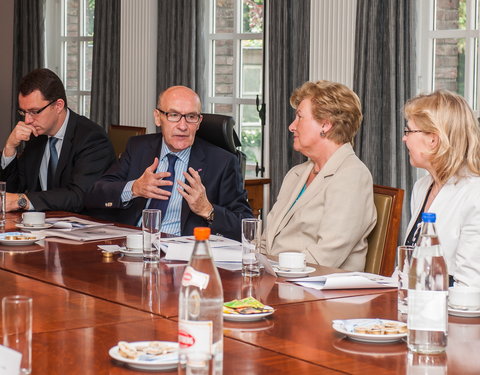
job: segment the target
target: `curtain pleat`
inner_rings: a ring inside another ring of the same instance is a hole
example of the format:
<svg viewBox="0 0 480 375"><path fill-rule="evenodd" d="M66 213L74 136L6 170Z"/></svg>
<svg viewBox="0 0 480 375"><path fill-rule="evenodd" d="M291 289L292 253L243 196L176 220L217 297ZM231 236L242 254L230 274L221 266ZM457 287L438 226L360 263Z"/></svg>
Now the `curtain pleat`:
<svg viewBox="0 0 480 375"><path fill-rule="evenodd" d="M91 109L90 118L95 122L108 129L109 125L119 123L120 81L120 26L121 4L120 0L97 0L95 4L94 27L94 39L92 69Z"/></svg>
<svg viewBox="0 0 480 375"><path fill-rule="evenodd" d="M305 161L305 156L293 150L293 139L291 134L288 130L288 125L295 119L294 110L290 107L289 99L293 90L309 79L310 20L310 0L274 0L267 3L267 41L269 73L268 77L269 89L269 97L267 109L269 114L270 174L271 178L270 195L271 205L275 202L284 177L288 170L295 165Z"/></svg>
<svg viewBox="0 0 480 375"><path fill-rule="evenodd" d="M374 0L358 0L357 10L355 46L354 90L359 96L362 103L364 119L355 141L355 152L370 170L375 184L399 187L405 190L402 229L408 223L410 195L414 181L415 173L409 162L408 152L402 141L404 124L402 109L406 101L415 95L415 7L414 0L398 0L394 1Z"/></svg>
<svg viewBox="0 0 480 375"><path fill-rule="evenodd" d="M206 95L206 89L207 77L205 73L205 51L204 30L206 2L202 0L158 0L157 70L157 95L167 88L174 85L184 85L191 88L198 93L202 102Z"/></svg>
<svg viewBox="0 0 480 375"><path fill-rule="evenodd" d="M14 120L11 125L12 129L20 119L17 113L18 97L18 87L22 77L31 71L35 69L44 67L44 38L45 4L45 0L15 0L14 7L14 35L13 58L12 102L11 119Z"/></svg>

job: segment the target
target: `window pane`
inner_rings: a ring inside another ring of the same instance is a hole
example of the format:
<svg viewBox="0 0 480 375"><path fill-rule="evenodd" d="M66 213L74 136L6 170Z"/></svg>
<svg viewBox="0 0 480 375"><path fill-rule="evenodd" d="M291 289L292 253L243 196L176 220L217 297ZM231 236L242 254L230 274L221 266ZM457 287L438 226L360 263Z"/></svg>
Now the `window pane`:
<svg viewBox="0 0 480 375"><path fill-rule="evenodd" d="M213 112L217 114L221 114L231 116L233 117L233 105L231 104L222 104L216 103L215 105L214 103L214 108Z"/></svg>
<svg viewBox="0 0 480 375"><path fill-rule="evenodd" d="M93 52L93 41L89 41L87 42L82 42L83 64L82 62L83 72L83 79L82 90L91 91L92 68Z"/></svg>
<svg viewBox="0 0 480 375"><path fill-rule="evenodd" d="M447 89L456 92L464 97L465 57L465 39L434 39L435 62L434 73L434 89Z"/></svg>
<svg viewBox="0 0 480 375"><path fill-rule="evenodd" d="M83 105L83 110L82 114L87 117L91 116L90 115L90 109L91 99L90 95L82 95L81 97Z"/></svg>
<svg viewBox="0 0 480 375"><path fill-rule="evenodd" d="M80 0L67 0L65 6L66 7L65 12L65 20L66 24L65 27L67 36L79 36L80 32L79 16L80 6Z"/></svg>
<svg viewBox="0 0 480 375"><path fill-rule="evenodd" d="M214 96L233 96L234 92L233 77L234 70L233 51L233 40L216 40L214 43L214 58L215 62L214 71Z"/></svg>
<svg viewBox="0 0 480 375"><path fill-rule="evenodd" d="M95 0L82 0L85 1L84 10L84 35L87 36L93 36L94 28L94 18Z"/></svg>
<svg viewBox="0 0 480 375"><path fill-rule="evenodd" d="M79 69L78 65L79 51L79 45L78 41L66 41L66 70L65 86L67 90L79 90Z"/></svg>
<svg viewBox="0 0 480 375"><path fill-rule="evenodd" d="M74 111L78 113L82 113L79 110L79 100L78 95L69 93L67 91L67 97L68 107Z"/></svg>
<svg viewBox="0 0 480 375"><path fill-rule="evenodd" d="M437 0L435 6L435 30L460 29L466 29L466 0L458 0L454 1L450 0Z"/></svg>
<svg viewBox="0 0 480 375"><path fill-rule="evenodd" d="M247 33L263 33L263 0L243 0L242 25L242 32Z"/></svg>
<svg viewBox="0 0 480 375"><path fill-rule="evenodd" d="M215 13L215 31L213 32L220 33L234 33L234 20L235 0L216 0Z"/></svg>
<svg viewBox="0 0 480 375"><path fill-rule="evenodd" d="M263 57L262 40L243 40L241 44L241 52L242 56L241 65L241 97L246 98L254 98L258 95L261 95L262 89L262 69Z"/></svg>
<svg viewBox="0 0 480 375"><path fill-rule="evenodd" d="M259 116L255 105L240 105L241 131L241 136L242 150L247 156L247 176L255 176L255 169L256 163L261 164L261 125Z"/></svg>

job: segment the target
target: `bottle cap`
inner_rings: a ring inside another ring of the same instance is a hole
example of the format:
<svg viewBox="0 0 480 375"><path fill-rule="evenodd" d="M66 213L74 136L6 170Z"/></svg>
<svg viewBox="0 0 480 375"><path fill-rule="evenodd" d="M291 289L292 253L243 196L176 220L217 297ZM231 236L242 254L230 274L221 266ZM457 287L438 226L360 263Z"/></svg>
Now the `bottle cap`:
<svg viewBox="0 0 480 375"><path fill-rule="evenodd" d="M208 240L210 236L211 233L211 229L208 227L195 227L194 230L194 234L195 240L199 241L204 240Z"/></svg>
<svg viewBox="0 0 480 375"><path fill-rule="evenodd" d="M435 223L436 221L436 215L435 213L431 213L425 212L423 213L422 214L422 221L424 222Z"/></svg>

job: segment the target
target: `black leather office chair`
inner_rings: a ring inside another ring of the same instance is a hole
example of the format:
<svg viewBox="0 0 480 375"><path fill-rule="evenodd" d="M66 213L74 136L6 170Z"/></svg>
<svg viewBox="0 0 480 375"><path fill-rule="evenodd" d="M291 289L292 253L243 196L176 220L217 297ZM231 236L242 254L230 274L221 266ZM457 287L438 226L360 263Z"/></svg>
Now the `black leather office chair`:
<svg viewBox="0 0 480 375"><path fill-rule="evenodd" d="M246 155L236 147L241 147L241 143L235 131L235 120L230 116L216 114L204 113L202 122L197 132L197 136L236 155L239 161L243 178L245 179L246 165Z"/></svg>

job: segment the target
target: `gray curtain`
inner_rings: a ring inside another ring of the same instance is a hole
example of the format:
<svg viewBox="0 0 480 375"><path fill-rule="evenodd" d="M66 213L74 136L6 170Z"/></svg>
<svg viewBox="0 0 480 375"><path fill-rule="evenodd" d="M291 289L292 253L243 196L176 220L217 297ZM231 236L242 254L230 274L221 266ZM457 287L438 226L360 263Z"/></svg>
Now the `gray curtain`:
<svg viewBox="0 0 480 375"><path fill-rule="evenodd" d="M112 124L119 124L120 78L120 26L121 4L120 0L100 0L95 2L94 27L94 39L92 69L91 108L90 118L95 122L107 129Z"/></svg>
<svg viewBox="0 0 480 375"><path fill-rule="evenodd" d="M269 116L270 172L271 179L270 194L271 205L275 202L282 182L286 173L291 167L304 161L305 157L292 149L293 138L287 127L294 119L294 112L288 101L293 90L309 79L310 18L310 0L275 0L267 2L267 15L266 19L268 59L268 68L269 96L267 108Z"/></svg>
<svg viewBox="0 0 480 375"><path fill-rule="evenodd" d="M184 85L190 87L198 93L203 103L206 93L206 84L207 80L205 60L205 42L203 29L206 18L206 2L202 0L158 0L157 70L157 95L168 87L175 85Z"/></svg>
<svg viewBox="0 0 480 375"><path fill-rule="evenodd" d="M405 189L403 229L409 216L409 207L410 195L415 176L414 171L409 162L408 152L402 141L404 122L402 111L404 103L415 94L415 7L414 0L358 0L356 25L355 48L354 89L362 101L364 121L355 141L356 153L372 172L374 183Z"/></svg>
<svg viewBox="0 0 480 375"><path fill-rule="evenodd" d="M12 102L11 117L13 121L11 125L12 129L20 118L16 111L18 103L18 87L22 77L31 71L38 68L44 67L44 40L45 4L45 0L15 0L14 9L14 35L13 58Z"/></svg>

